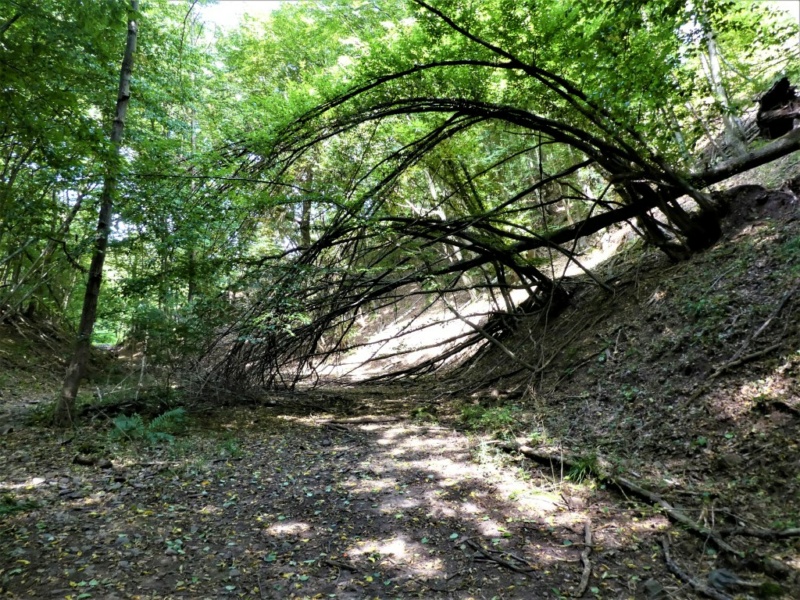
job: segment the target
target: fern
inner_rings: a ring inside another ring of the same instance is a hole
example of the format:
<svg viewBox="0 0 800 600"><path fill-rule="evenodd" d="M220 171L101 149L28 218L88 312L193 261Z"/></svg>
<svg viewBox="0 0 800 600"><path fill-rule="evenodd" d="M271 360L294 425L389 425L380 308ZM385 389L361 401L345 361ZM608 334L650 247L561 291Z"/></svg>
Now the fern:
<svg viewBox="0 0 800 600"><path fill-rule="evenodd" d="M185 408L176 408L159 415L145 425L143 418L138 414L117 416L113 421L114 427L109 434L110 438L114 440L126 439L130 441L139 440L144 440L150 443L166 442L171 443L174 439L174 434L180 433L185 429L187 418Z"/></svg>
<svg viewBox="0 0 800 600"><path fill-rule="evenodd" d="M185 428L187 419L185 409L180 407L168 411L154 418L147 427L148 431L155 433L161 433L174 434L182 432Z"/></svg>
<svg viewBox="0 0 800 600"><path fill-rule="evenodd" d="M111 439L141 439L145 434L146 429L142 417L136 413L130 416L124 415L119 415L113 420L114 428L110 433Z"/></svg>

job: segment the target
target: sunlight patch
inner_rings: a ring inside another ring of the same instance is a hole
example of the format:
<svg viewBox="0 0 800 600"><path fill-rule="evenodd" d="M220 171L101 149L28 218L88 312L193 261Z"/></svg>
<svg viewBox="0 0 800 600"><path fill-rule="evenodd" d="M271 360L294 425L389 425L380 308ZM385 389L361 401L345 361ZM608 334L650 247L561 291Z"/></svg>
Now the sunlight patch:
<svg viewBox="0 0 800 600"><path fill-rule="evenodd" d="M418 542L412 542L400 537L393 537L382 540L365 540L347 551L347 555L364 557L373 562L380 562L382 557L392 557L394 564L401 565L411 574L420 578L432 578L443 573L445 569L444 563L441 559L429 557L429 549L423 544L422 539Z"/></svg>
<svg viewBox="0 0 800 600"><path fill-rule="evenodd" d="M271 535L279 536L296 535L309 531L310 529L309 525L303 522L291 521L285 521L272 524L272 525L264 530Z"/></svg>
<svg viewBox="0 0 800 600"><path fill-rule="evenodd" d="M39 477L33 477L23 482L19 483L0 482L0 489L5 490L9 490L32 489L42 485L47 481L43 478Z"/></svg>

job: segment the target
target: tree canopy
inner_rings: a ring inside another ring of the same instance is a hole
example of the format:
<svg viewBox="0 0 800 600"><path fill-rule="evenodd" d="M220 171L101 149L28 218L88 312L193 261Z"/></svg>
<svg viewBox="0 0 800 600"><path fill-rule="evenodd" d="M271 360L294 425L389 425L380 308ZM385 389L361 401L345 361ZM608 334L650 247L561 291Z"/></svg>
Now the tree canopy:
<svg viewBox="0 0 800 600"><path fill-rule="evenodd" d="M121 0L20 2L0 0L3 171L0 192L0 311L5 319L37 314L76 324L96 234L96 213L109 163L119 165L111 231L94 341L145 344L154 360L174 366L195 359L206 376L226 386L292 385L313 374L325 360L362 347L358 322L377 310L417 308L406 332L433 327L425 318L437 302L447 305L446 318L467 324L428 359L386 375L426 372L502 339L520 313L553 317L569 303L575 283L562 277L570 263L583 270L591 286L608 285L580 261L586 242L609 226L625 221L675 261L715 243L721 207L707 186L798 147L796 133L774 142L756 140L754 99L782 77L797 78L797 24L769 4L742 0L591 2L580 0L333 0L283 4L268 16L225 31L203 22L199 3L142 0L136 17L139 37L129 113L118 157L108 135L130 4ZM471 320L459 312L459 301L480 296L492 307ZM376 346L373 358L388 356Z"/></svg>

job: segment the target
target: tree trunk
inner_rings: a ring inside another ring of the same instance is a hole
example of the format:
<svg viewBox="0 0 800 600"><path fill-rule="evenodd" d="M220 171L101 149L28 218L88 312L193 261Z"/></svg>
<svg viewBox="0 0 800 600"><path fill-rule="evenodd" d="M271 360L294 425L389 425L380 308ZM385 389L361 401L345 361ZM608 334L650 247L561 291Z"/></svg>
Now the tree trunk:
<svg viewBox="0 0 800 600"><path fill-rule="evenodd" d="M91 338L96 319L98 300L102 281L103 269L111 222L114 196L120 167L119 158L119 151L123 135L125 118L130 98L130 87L137 33L137 25L134 19L139 7L139 0L131 0L131 11L128 22L127 41L122 63L116 108L110 139L115 153L107 166L102 193L94 251L90 267L80 322L73 356L65 377L61 393L55 408L54 421L57 426L67 426L73 424L75 403L81 379L85 370L91 346Z"/></svg>
<svg viewBox="0 0 800 600"><path fill-rule="evenodd" d="M722 117L725 130L726 146L734 151L734 156L745 154L747 145L744 129L738 117L734 114L724 82L720 63L719 52L713 32L708 28L705 33L707 54L703 56L706 68L706 73L713 95L722 108Z"/></svg>
<svg viewBox="0 0 800 600"><path fill-rule="evenodd" d="M312 243L311 234L311 221L312 201L307 198L302 201L301 208L301 212L297 222L299 227L300 247L306 249L310 248ZM308 190L312 189L313 185L314 172L312 166L308 164L303 171L302 176L302 180L306 189ZM316 157L316 151L313 156Z"/></svg>
<svg viewBox="0 0 800 600"><path fill-rule="evenodd" d="M302 209L300 220L300 230L301 246L304 248L311 248L311 201L307 199L302 202Z"/></svg>

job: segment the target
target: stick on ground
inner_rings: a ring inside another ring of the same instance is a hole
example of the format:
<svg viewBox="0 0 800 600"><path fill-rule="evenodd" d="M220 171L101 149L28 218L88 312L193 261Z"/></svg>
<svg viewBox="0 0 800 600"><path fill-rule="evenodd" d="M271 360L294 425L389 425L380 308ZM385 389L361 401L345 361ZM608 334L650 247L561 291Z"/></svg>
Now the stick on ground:
<svg viewBox="0 0 800 600"><path fill-rule="evenodd" d="M591 521L587 521L584 526L585 538L585 547L581 555L581 561L584 567L580 583L578 589L574 594L574 597L582 597L585 593L588 587L592 571L592 565L589 558L592 550L592 538Z"/></svg>

